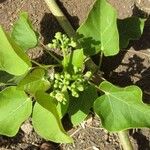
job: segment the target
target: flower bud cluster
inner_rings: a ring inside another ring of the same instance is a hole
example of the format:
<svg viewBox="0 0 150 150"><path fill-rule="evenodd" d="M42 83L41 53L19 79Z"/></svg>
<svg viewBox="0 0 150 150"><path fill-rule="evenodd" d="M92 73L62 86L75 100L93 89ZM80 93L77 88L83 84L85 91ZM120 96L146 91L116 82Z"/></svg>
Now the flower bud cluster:
<svg viewBox="0 0 150 150"><path fill-rule="evenodd" d="M82 75L82 71L79 69L75 67L74 68L74 74L72 74L72 75L66 72L61 73L59 74L55 74L54 79L53 90L54 91L50 93L51 96L55 98L60 102L61 102L65 103L66 101L65 95L63 94L67 91L71 91L70 92L72 96L77 98L78 96L79 98L79 92L85 91L84 90L86 86L87 82L87 80L91 77L88 75L92 74L88 71L85 75Z"/></svg>
<svg viewBox="0 0 150 150"><path fill-rule="evenodd" d="M69 49L74 48L77 46L76 42L72 39L74 38L69 38L64 34L60 33L62 32L57 32L54 37L56 38L52 40L52 43L49 43L48 46L49 48L54 49L61 49L66 50L66 54Z"/></svg>

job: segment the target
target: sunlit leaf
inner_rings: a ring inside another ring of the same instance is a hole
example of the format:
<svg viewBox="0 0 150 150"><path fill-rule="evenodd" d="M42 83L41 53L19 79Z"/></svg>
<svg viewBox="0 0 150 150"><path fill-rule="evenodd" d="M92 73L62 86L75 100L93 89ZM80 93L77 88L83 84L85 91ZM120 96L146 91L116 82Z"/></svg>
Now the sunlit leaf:
<svg viewBox="0 0 150 150"><path fill-rule="evenodd" d="M26 12L22 12L19 17L19 18L15 24L14 23L13 30L11 36L18 45L25 51L31 48L33 48L37 45L38 41L37 33L34 30L30 21L28 17L28 13Z"/></svg>
<svg viewBox="0 0 150 150"><path fill-rule="evenodd" d="M57 104L55 104L54 99L49 96L49 94L44 93L39 91L39 92L36 93L36 98L37 102L36 102L34 107L33 112L32 120L35 131L42 137L48 140L58 143L68 143L72 142L72 138L68 136L63 127L61 123L61 119L60 121L59 115L56 108Z"/></svg>
<svg viewBox="0 0 150 150"><path fill-rule="evenodd" d="M9 137L16 135L19 129L19 128L24 121L29 117L32 111L32 102L30 98L26 95L24 91L17 90L16 87L9 87L4 90L0 92L0 134L2 135L11 136Z"/></svg>
<svg viewBox="0 0 150 150"><path fill-rule="evenodd" d="M135 86L130 86L123 88L118 87L106 81L105 81L100 84L100 88L105 94L101 96L95 101L94 106L95 111L100 117L102 121L102 124L107 130L112 131L119 131L127 129L133 128L150 127L150 106L147 105L142 102L142 92L139 87Z"/></svg>
<svg viewBox="0 0 150 150"><path fill-rule="evenodd" d="M21 48L17 45L15 43L5 32L0 25L0 70L2 70L8 72L10 74L17 75L21 75L27 72L31 67L31 63L30 63L29 59L25 53L24 54Z"/></svg>
<svg viewBox="0 0 150 150"><path fill-rule="evenodd" d="M96 0L96 1L85 22L79 27L77 31L82 38L81 39L81 44L85 49L85 54L89 55L93 55L101 51L103 51L103 52L105 56L109 56L117 54L119 51L119 38L117 26L117 14L115 9L105 0Z"/></svg>

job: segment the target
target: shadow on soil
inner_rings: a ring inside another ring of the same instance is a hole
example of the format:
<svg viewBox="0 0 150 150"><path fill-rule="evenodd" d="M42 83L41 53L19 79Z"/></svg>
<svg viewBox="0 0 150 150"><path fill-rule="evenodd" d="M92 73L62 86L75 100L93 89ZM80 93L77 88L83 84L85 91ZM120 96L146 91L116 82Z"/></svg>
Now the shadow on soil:
<svg viewBox="0 0 150 150"><path fill-rule="evenodd" d="M0 136L0 147L5 146L7 146L9 149L9 145L14 145L21 142L23 137L24 137L24 133L21 129L16 136L11 138L6 136Z"/></svg>
<svg viewBox="0 0 150 150"><path fill-rule="evenodd" d="M148 14L143 11L142 11L137 7L135 6L133 10L133 15L136 16L140 17L141 18L146 19L144 30L144 31L140 39L141 40L135 41L133 46L135 50L142 50L140 49L144 50L150 48L150 16L148 16Z"/></svg>
<svg viewBox="0 0 150 150"><path fill-rule="evenodd" d="M0 0L0 3L2 3L6 1L7 0Z"/></svg>
<svg viewBox="0 0 150 150"><path fill-rule="evenodd" d="M149 150L150 149L150 145L149 141L146 136L142 134L141 129L138 129L138 131L133 133L134 134L131 133L132 131L131 129L130 132L131 130L130 135L137 141L138 146L138 150Z"/></svg>
<svg viewBox="0 0 150 150"><path fill-rule="evenodd" d="M59 25L56 19L53 15L49 13L45 13L45 14L40 23L40 32L43 38L43 42L44 44L48 44L54 36L56 32L61 32L63 31Z"/></svg>
<svg viewBox="0 0 150 150"><path fill-rule="evenodd" d="M40 23L40 32L42 36L44 39L43 43L46 44L48 44L54 36L56 32L63 32L63 30L59 24L58 23L56 19L53 15L49 13L45 13L45 14ZM61 2L57 1L57 2L61 9L64 13L66 17L67 17L74 29L77 29L79 26L79 21L78 17L74 16L71 16L67 11ZM61 17L60 19L62 19Z"/></svg>

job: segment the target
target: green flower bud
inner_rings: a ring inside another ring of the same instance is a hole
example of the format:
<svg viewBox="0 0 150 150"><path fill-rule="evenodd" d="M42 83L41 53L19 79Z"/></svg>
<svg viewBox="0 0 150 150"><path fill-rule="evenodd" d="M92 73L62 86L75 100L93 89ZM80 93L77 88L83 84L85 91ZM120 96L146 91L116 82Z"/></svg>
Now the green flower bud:
<svg viewBox="0 0 150 150"><path fill-rule="evenodd" d="M83 76L87 79L88 79L92 76L92 72L91 71L87 71L85 75Z"/></svg>
<svg viewBox="0 0 150 150"><path fill-rule="evenodd" d="M58 82L57 84L56 82L54 85L54 88L58 88L59 86Z"/></svg>
<svg viewBox="0 0 150 150"><path fill-rule="evenodd" d="M67 73L66 72L65 77L66 79L70 79L71 77L71 75Z"/></svg>
<svg viewBox="0 0 150 150"><path fill-rule="evenodd" d="M61 85L60 83L58 87L61 89L63 87L62 83Z"/></svg>
<svg viewBox="0 0 150 150"><path fill-rule="evenodd" d="M64 33L62 36L63 41L64 40L68 38L67 37Z"/></svg>
<svg viewBox="0 0 150 150"><path fill-rule="evenodd" d="M64 79L64 75L60 75L61 79Z"/></svg>
<svg viewBox="0 0 150 150"><path fill-rule="evenodd" d="M50 42L47 46L51 49L53 48L53 44L51 43Z"/></svg>
<svg viewBox="0 0 150 150"><path fill-rule="evenodd" d="M54 78L55 77L57 79L61 78L60 77L60 75L59 74L55 74Z"/></svg>
<svg viewBox="0 0 150 150"><path fill-rule="evenodd" d="M83 85L79 85L78 87L77 85L77 89L80 91L84 91L84 89Z"/></svg>
<svg viewBox="0 0 150 150"><path fill-rule="evenodd" d="M57 44L58 43L56 39L53 39L52 42L53 44Z"/></svg>
<svg viewBox="0 0 150 150"><path fill-rule="evenodd" d="M75 89L76 87L75 82L71 84L71 89Z"/></svg>
<svg viewBox="0 0 150 150"><path fill-rule="evenodd" d="M59 40L63 37L62 36L61 32L57 32L54 37Z"/></svg>
<svg viewBox="0 0 150 150"><path fill-rule="evenodd" d="M72 77L72 80L74 80L78 79L78 76L76 75L72 75L71 79Z"/></svg>
<svg viewBox="0 0 150 150"><path fill-rule="evenodd" d="M67 81L63 84L68 85L69 85L69 83L71 82Z"/></svg>
<svg viewBox="0 0 150 150"><path fill-rule="evenodd" d="M74 48L77 46L76 42L72 41L74 40L72 38L71 41L69 45Z"/></svg>
<svg viewBox="0 0 150 150"><path fill-rule="evenodd" d="M54 91L50 93L50 96L53 97L55 96L55 92Z"/></svg>
<svg viewBox="0 0 150 150"><path fill-rule="evenodd" d="M78 69L75 65L73 68L75 73L79 72L78 71Z"/></svg>
<svg viewBox="0 0 150 150"><path fill-rule="evenodd" d="M78 98L79 96L79 94L75 91L73 91L72 94L72 96Z"/></svg>
<svg viewBox="0 0 150 150"><path fill-rule="evenodd" d="M67 90L67 86L65 84L62 88L62 92L66 91Z"/></svg>
<svg viewBox="0 0 150 150"><path fill-rule="evenodd" d="M54 83L57 83L55 84L59 83L59 80L55 80Z"/></svg>
<svg viewBox="0 0 150 150"><path fill-rule="evenodd" d="M55 98L60 102L62 102L65 98L63 93L59 92L57 94L56 92Z"/></svg>

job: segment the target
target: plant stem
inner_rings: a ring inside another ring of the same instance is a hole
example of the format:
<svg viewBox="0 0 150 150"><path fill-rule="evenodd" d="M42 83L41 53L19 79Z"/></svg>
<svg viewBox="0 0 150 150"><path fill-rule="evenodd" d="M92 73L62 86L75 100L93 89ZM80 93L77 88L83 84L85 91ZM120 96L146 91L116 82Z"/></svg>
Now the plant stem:
<svg viewBox="0 0 150 150"><path fill-rule="evenodd" d="M69 37L74 37L76 34L75 30L73 29L70 23L66 17L58 6L55 0L44 0L52 13L56 18L59 23L63 29L67 34Z"/></svg>
<svg viewBox="0 0 150 150"><path fill-rule="evenodd" d="M60 64L61 64L61 60L60 60L49 50L47 48L44 44L40 43L40 44L48 54L52 57Z"/></svg>
<svg viewBox="0 0 150 150"><path fill-rule="evenodd" d="M60 66L60 64L48 65L43 65L39 63L34 60L30 60L33 61L31 62L42 68L48 70L46 69L52 67L56 67Z"/></svg>
<svg viewBox="0 0 150 150"><path fill-rule="evenodd" d="M133 150L133 147L129 138L128 131L126 130L127 131L122 131L118 132L118 137L119 135L120 142L123 148L123 150Z"/></svg>

